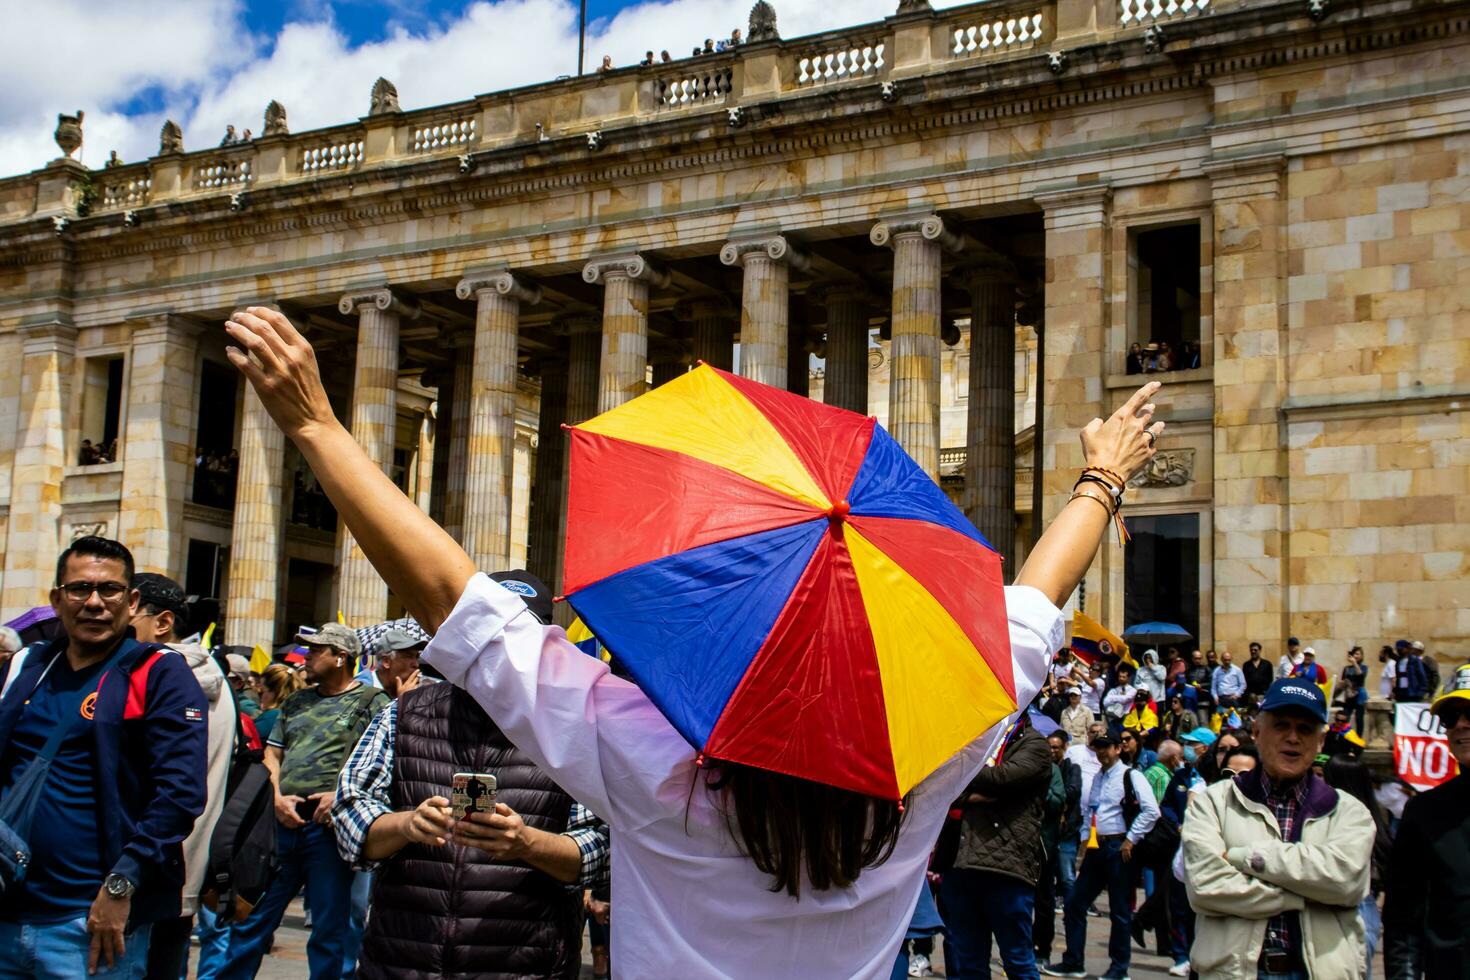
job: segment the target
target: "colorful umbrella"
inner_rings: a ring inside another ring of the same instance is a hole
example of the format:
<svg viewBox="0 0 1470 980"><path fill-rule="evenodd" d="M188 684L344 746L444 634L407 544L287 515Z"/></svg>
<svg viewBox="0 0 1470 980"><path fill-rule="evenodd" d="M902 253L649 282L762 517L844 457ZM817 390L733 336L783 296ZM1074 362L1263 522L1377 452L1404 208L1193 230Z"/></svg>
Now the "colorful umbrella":
<svg viewBox="0 0 1470 980"><path fill-rule="evenodd" d="M584 623L609 647L675 728L706 755L895 800L1016 707L999 557L940 489L873 420L704 366L572 429L564 591Z"/></svg>

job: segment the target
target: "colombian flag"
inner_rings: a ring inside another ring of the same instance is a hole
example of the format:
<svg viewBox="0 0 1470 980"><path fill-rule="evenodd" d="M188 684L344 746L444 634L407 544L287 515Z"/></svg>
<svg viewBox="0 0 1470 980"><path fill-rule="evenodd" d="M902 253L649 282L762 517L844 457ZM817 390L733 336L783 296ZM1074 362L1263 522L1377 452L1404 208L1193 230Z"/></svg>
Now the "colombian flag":
<svg viewBox="0 0 1470 980"><path fill-rule="evenodd" d="M1128 644L1086 614L1078 611L1073 618L1071 649L1080 659L1089 664L1096 662L1110 663L1120 661L1137 666L1131 655Z"/></svg>

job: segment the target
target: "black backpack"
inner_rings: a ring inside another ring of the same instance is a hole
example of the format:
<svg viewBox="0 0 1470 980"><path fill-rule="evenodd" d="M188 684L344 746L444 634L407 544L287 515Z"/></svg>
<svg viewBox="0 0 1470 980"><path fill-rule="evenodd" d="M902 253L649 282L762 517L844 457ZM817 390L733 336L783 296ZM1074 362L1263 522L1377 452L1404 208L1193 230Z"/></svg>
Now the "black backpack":
<svg viewBox="0 0 1470 980"><path fill-rule="evenodd" d="M1133 859L1145 866L1156 866L1171 862L1181 840L1180 828L1161 812L1152 828L1133 848ZM1124 772L1124 796L1121 809L1126 826L1130 827L1141 810L1133 783L1134 770L1130 769Z"/></svg>
<svg viewBox="0 0 1470 980"><path fill-rule="evenodd" d="M259 762L248 766L228 797L212 834L202 902L214 910L221 924L245 920L264 896L278 868L276 849L276 820L274 810L274 791L267 768Z"/></svg>

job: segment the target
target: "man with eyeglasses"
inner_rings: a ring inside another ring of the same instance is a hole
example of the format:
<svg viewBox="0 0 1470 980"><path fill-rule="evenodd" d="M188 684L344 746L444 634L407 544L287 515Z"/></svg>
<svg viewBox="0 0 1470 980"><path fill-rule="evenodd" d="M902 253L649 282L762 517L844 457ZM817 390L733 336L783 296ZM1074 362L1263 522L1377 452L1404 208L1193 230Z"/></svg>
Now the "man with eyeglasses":
<svg viewBox="0 0 1470 980"><path fill-rule="evenodd" d="M8 663L0 686L0 798L38 763L45 773L26 835L32 858L23 882L0 897L0 978L136 977L144 974L151 924L179 917L183 874L182 843L206 803L207 699L182 656L164 647L137 642L128 625L140 599L133 587L134 565L130 552L116 540L84 536L61 554L49 600L66 632L57 640L27 648ZM23 816L10 814L13 829L28 823Z"/></svg>
<svg viewBox="0 0 1470 980"><path fill-rule="evenodd" d="M1470 944L1465 925L1470 922L1470 774L1470 664L1457 668L1431 707L1445 731L1451 753L1459 764L1459 775L1433 789L1412 798L1405 807L1393 849L1383 917L1385 969L1390 980L1407 980L1421 976L1433 979L1470 977Z"/></svg>

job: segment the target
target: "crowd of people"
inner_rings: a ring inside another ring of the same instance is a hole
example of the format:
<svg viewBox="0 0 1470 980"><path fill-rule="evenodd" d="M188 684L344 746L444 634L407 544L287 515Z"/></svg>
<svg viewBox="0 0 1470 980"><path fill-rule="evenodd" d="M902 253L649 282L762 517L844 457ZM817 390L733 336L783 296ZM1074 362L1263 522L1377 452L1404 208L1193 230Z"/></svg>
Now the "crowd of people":
<svg viewBox="0 0 1470 980"><path fill-rule="evenodd" d="M95 443L89 439L83 439L79 449L78 464L84 466L110 463L118 460L118 440L115 438L110 440L100 440Z"/></svg>
<svg viewBox="0 0 1470 980"><path fill-rule="evenodd" d="M1007 977L1085 977L1082 954L1094 901L1108 892L1108 980L1128 977L1134 945L1173 959L1170 976L1371 977L1375 950L1382 943L1389 978L1465 977L1463 927L1465 871L1470 845L1465 775L1422 795L1397 779L1375 780L1362 759L1363 741L1349 726L1343 704L1330 716L1324 672L1294 639L1278 665L1265 660L1254 642L1249 663L1235 668L1224 655L1212 669L1200 651L1163 669L1147 652L1143 665L1084 663L1068 650L1057 655L1052 677L1035 713L1012 729L997 763L974 778L952 814L962 844L947 852L942 835L930 876L945 932L946 976L988 977L992 936ZM1470 762L1470 666L1460 666L1441 692L1418 690L1419 700L1430 698L1462 771ZM1422 644L1404 640L1383 650L1386 662L1419 677ZM909 976L930 976L931 939L912 940ZM1344 671L1360 696L1365 673L1359 648ZM1061 907L1065 933L1061 956L1052 960L1056 908ZM1169 708L1160 708L1150 689L1156 682L1167 687ZM1417 691L1390 685L1401 701Z"/></svg>
<svg viewBox="0 0 1470 980"><path fill-rule="evenodd" d="M1199 342L1183 341L1173 344L1167 341L1152 341L1146 344L1131 343L1126 362L1126 375L1147 374L1199 368L1201 364L1201 350Z"/></svg>
<svg viewBox="0 0 1470 980"><path fill-rule="evenodd" d="M741 29L735 27L728 38L717 40L711 37L705 38L702 45L695 45L692 49L690 57L694 58L729 51L745 43ZM675 60L667 49L660 50L657 59L652 49L646 51L643 59L638 63L638 67L647 67L656 64L668 64ZM616 66L611 55L604 55L597 71L604 72L615 70Z"/></svg>
<svg viewBox="0 0 1470 980"><path fill-rule="evenodd" d="M194 460L194 473L193 496L195 502L223 508L233 507L235 498L239 467L239 455L237 450L211 450L201 446L196 449Z"/></svg>
<svg viewBox="0 0 1470 980"><path fill-rule="evenodd" d="M878 978L925 972L912 942L943 942L948 976L988 977L993 944L1009 977L1085 976L1084 952L1093 904L1107 892L1109 980L1127 977L1135 943L1168 951L1177 975L1295 980L1362 976L1371 958L1381 895L1387 968L1392 978L1465 976L1470 810L1465 776L1405 801L1395 836L1357 752L1363 740L1331 714L1331 680L1310 649L1292 642L1274 667L1257 643L1243 665L1205 651L1084 663L1067 650L1061 605L1082 579L1117 508L1081 482L1099 483L1113 501L1154 452L1153 383L1083 431L1084 477L1004 593L1017 714L970 741L899 799L881 798L698 753L639 687L550 627L550 592L524 570L487 575L364 454L333 415L308 345L281 314L254 308L231 317L229 359L244 372L411 618L356 630L331 622L296 634L297 647L256 677L243 657L202 649L183 589L160 575L136 573L128 549L106 538L80 538L59 555L51 601L65 632L10 656L0 680L0 977L183 977L191 932L199 934L198 976L253 977L289 903L304 890L312 918L307 953L312 977L576 976L588 916L598 975ZM1470 765L1470 664L1452 671L1432 706L1461 765ZM1394 690L1409 695L1429 674L1409 641L1392 651ZM1369 678L1359 655L1347 685L1360 692Z"/></svg>

